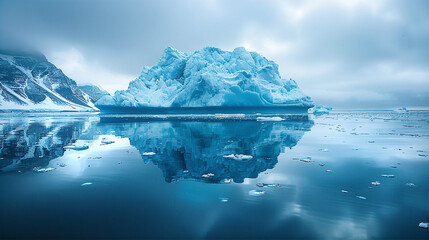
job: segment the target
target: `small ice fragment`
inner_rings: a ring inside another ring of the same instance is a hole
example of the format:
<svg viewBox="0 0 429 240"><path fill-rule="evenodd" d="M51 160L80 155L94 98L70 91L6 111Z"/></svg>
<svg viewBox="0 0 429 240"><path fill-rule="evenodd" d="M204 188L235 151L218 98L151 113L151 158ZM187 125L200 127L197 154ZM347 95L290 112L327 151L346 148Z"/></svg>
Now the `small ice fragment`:
<svg viewBox="0 0 429 240"><path fill-rule="evenodd" d="M429 223L427 222L423 222L419 223L419 225L420 228L428 229L429 225Z"/></svg>
<svg viewBox="0 0 429 240"><path fill-rule="evenodd" d="M346 190L341 190L342 193L348 193L348 191Z"/></svg>
<svg viewBox="0 0 429 240"><path fill-rule="evenodd" d="M330 151L327 149L319 149L318 151L326 152Z"/></svg>
<svg viewBox="0 0 429 240"><path fill-rule="evenodd" d="M121 162L117 162L117 164L121 164Z"/></svg>
<svg viewBox="0 0 429 240"><path fill-rule="evenodd" d="M375 186L379 186L381 183L379 181L375 181L370 183Z"/></svg>
<svg viewBox="0 0 429 240"><path fill-rule="evenodd" d="M221 200L219 201L225 203L229 201L229 198L225 197L220 197L217 199Z"/></svg>
<svg viewBox="0 0 429 240"><path fill-rule="evenodd" d="M323 163L319 163L319 166L323 166L322 167L326 165Z"/></svg>
<svg viewBox="0 0 429 240"><path fill-rule="evenodd" d="M356 195L357 198L365 200L368 199L366 197L358 195Z"/></svg>
<svg viewBox="0 0 429 240"><path fill-rule="evenodd" d="M410 187L414 187L417 186L413 183L407 183L405 185Z"/></svg>
<svg viewBox="0 0 429 240"><path fill-rule="evenodd" d="M254 196L261 196L265 194L266 192L262 190L252 190L248 192L249 195Z"/></svg>
<svg viewBox="0 0 429 240"><path fill-rule="evenodd" d="M65 146L64 149L69 149L79 151L85 150L89 148L88 144L82 144L84 145L76 146L78 145Z"/></svg>
<svg viewBox="0 0 429 240"><path fill-rule="evenodd" d="M80 185L82 186L88 186L94 184L91 182L86 182L82 184Z"/></svg>
<svg viewBox="0 0 429 240"><path fill-rule="evenodd" d="M249 160L253 158L254 157L250 155L238 154L232 154L223 156L225 158L231 158L231 159L244 161Z"/></svg>
<svg viewBox="0 0 429 240"><path fill-rule="evenodd" d="M307 163L314 162L313 160L307 159L300 159L300 161Z"/></svg>
<svg viewBox="0 0 429 240"><path fill-rule="evenodd" d="M375 141L374 140L370 140L370 141L367 142L369 143L375 143Z"/></svg>
<svg viewBox="0 0 429 240"><path fill-rule="evenodd" d="M273 184L261 183L257 183L256 186L261 187L267 187L269 188L280 187L280 184Z"/></svg>
<svg viewBox="0 0 429 240"><path fill-rule="evenodd" d="M388 178L393 178L396 177L392 174L382 174L381 177Z"/></svg>
<svg viewBox="0 0 429 240"><path fill-rule="evenodd" d="M47 172L55 170L56 169L51 167L45 168L36 167L32 169L37 172Z"/></svg>
<svg viewBox="0 0 429 240"><path fill-rule="evenodd" d="M146 156L151 156L157 154L153 152L145 152L141 155Z"/></svg>
<svg viewBox="0 0 429 240"><path fill-rule="evenodd" d="M330 169L326 170L326 172L333 172L333 170L328 170Z"/></svg>
<svg viewBox="0 0 429 240"><path fill-rule="evenodd" d="M351 150L360 150L358 148L354 148Z"/></svg>
<svg viewBox="0 0 429 240"><path fill-rule="evenodd" d="M211 173L206 173L208 174L203 174L202 177L205 178L213 177L215 174Z"/></svg>
<svg viewBox="0 0 429 240"><path fill-rule="evenodd" d="M282 121L285 119L278 117L257 117L257 121Z"/></svg>
<svg viewBox="0 0 429 240"><path fill-rule="evenodd" d="M57 165L60 167L65 167L68 166L64 163L58 163Z"/></svg>
<svg viewBox="0 0 429 240"><path fill-rule="evenodd" d="M101 145L106 145L114 143L116 141L108 140L107 138L103 138L101 141Z"/></svg>
<svg viewBox="0 0 429 240"><path fill-rule="evenodd" d="M228 184L232 182L232 179L230 178L226 179L223 179L221 183L223 183Z"/></svg>

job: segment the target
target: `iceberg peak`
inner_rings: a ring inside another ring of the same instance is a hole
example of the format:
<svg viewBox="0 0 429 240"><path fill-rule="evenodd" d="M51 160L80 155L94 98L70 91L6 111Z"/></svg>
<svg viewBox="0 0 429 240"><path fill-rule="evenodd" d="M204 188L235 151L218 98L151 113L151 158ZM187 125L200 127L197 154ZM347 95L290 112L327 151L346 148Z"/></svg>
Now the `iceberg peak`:
<svg viewBox="0 0 429 240"><path fill-rule="evenodd" d="M128 89L124 91L117 91L114 96L105 96L96 103L103 111L104 106L110 106L132 108L195 108L218 107L292 107L309 108L313 106L312 100L300 90L294 80L281 79L278 69L278 65L255 52L249 52L243 47L237 47L231 52L214 47L206 47L191 53L184 53L171 47L166 47L157 65L150 67L144 67L139 77L130 83Z"/></svg>

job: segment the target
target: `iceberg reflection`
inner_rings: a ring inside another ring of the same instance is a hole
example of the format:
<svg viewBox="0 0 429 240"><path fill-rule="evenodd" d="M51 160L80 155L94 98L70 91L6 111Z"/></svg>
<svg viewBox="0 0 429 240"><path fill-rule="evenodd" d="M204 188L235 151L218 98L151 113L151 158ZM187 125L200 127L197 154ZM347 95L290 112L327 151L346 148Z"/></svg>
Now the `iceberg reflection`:
<svg viewBox="0 0 429 240"><path fill-rule="evenodd" d="M115 118L115 124L111 124L109 119L102 119L99 127L103 129L102 132L114 132L117 136L129 138L130 144L138 149L145 162L151 162L159 167L163 173L166 182L171 182L188 179L211 183L228 183L232 180L237 183L242 183L245 178L256 178L262 172L272 168L276 165L278 156L286 148L293 148L305 133L311 129L313 122L307 118L292 121L272 122L244 121L220 121L216 122L196 121L123 122L119 124Z"/></svg>

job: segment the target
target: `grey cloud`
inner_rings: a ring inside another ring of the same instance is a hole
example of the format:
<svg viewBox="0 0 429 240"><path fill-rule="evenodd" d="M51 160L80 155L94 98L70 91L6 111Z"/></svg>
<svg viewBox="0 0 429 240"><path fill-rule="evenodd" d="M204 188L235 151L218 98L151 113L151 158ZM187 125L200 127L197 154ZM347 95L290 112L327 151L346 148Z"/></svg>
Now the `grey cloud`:
<svg viewBox="0 0 429 240"><path fill-rule="evenodd" d="M392 108L401 106L420 107L429 107L429 14L429 1L357 1L317 1L202 1L194 0L176 1L170 0L148 1L54 0L21 1L0 0L0 45L6 46L12 43L29 44L45 52L48 56L71 48L81 52L85 63L91 68L96 62L98 69L106 75L137 76L144 65L152 65L157 62L166 46L172 46L183 51L192 51L207 46L215 46L230 50L240 45L249 44L250 50L255 50L278 63L283 76L296 79L301 88L318 102L338 108ZM100 85L118 86L114 79L105 80L93 79ZM85 78L84 72L79 73L71 69L69 73L78 81ZM271 50L278 45L285 49Z"/></svg>

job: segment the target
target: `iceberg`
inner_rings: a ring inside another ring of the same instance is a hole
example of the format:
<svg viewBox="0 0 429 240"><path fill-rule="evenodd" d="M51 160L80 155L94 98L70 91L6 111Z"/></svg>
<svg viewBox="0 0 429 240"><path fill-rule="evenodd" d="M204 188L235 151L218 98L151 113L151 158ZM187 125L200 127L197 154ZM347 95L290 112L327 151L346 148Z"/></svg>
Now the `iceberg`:
<svg viewBox="0 0 429 240"><path fill-rule="evenodd" d="M329 114L329 113L332 109L332 107L320 105L319 105L315 107L313 111L313 114Z"/></svg>
<svg viewBox="0 0 429 240"><path fill-rule="evenodd" d="M398 108L394 110L394 112L399 113L407 113L408 112L407 108L403 107L402 108Z"/></svg>
<svg viewBox="0 0 429 240"><path fill-rule="evenodd" d="M240 110L241 114L252 108L251 112L261 112L267 109L276 110L291 110L305 111L314 106L312 100L302 92L295 81L291 79L282 79L278 70L278 65L255 52L248 52L242 47L238 47L231 52L212 47L206 47L191 53L184 53L172 48L167 47L157 65L150 67L144 67L139 77L130 83L127 90L116 91L113 96L107 95L97 101L96 106L103 112L109 112L171 113L182 112L195 113L203 111L214 113L235 113Z"/></svg>

